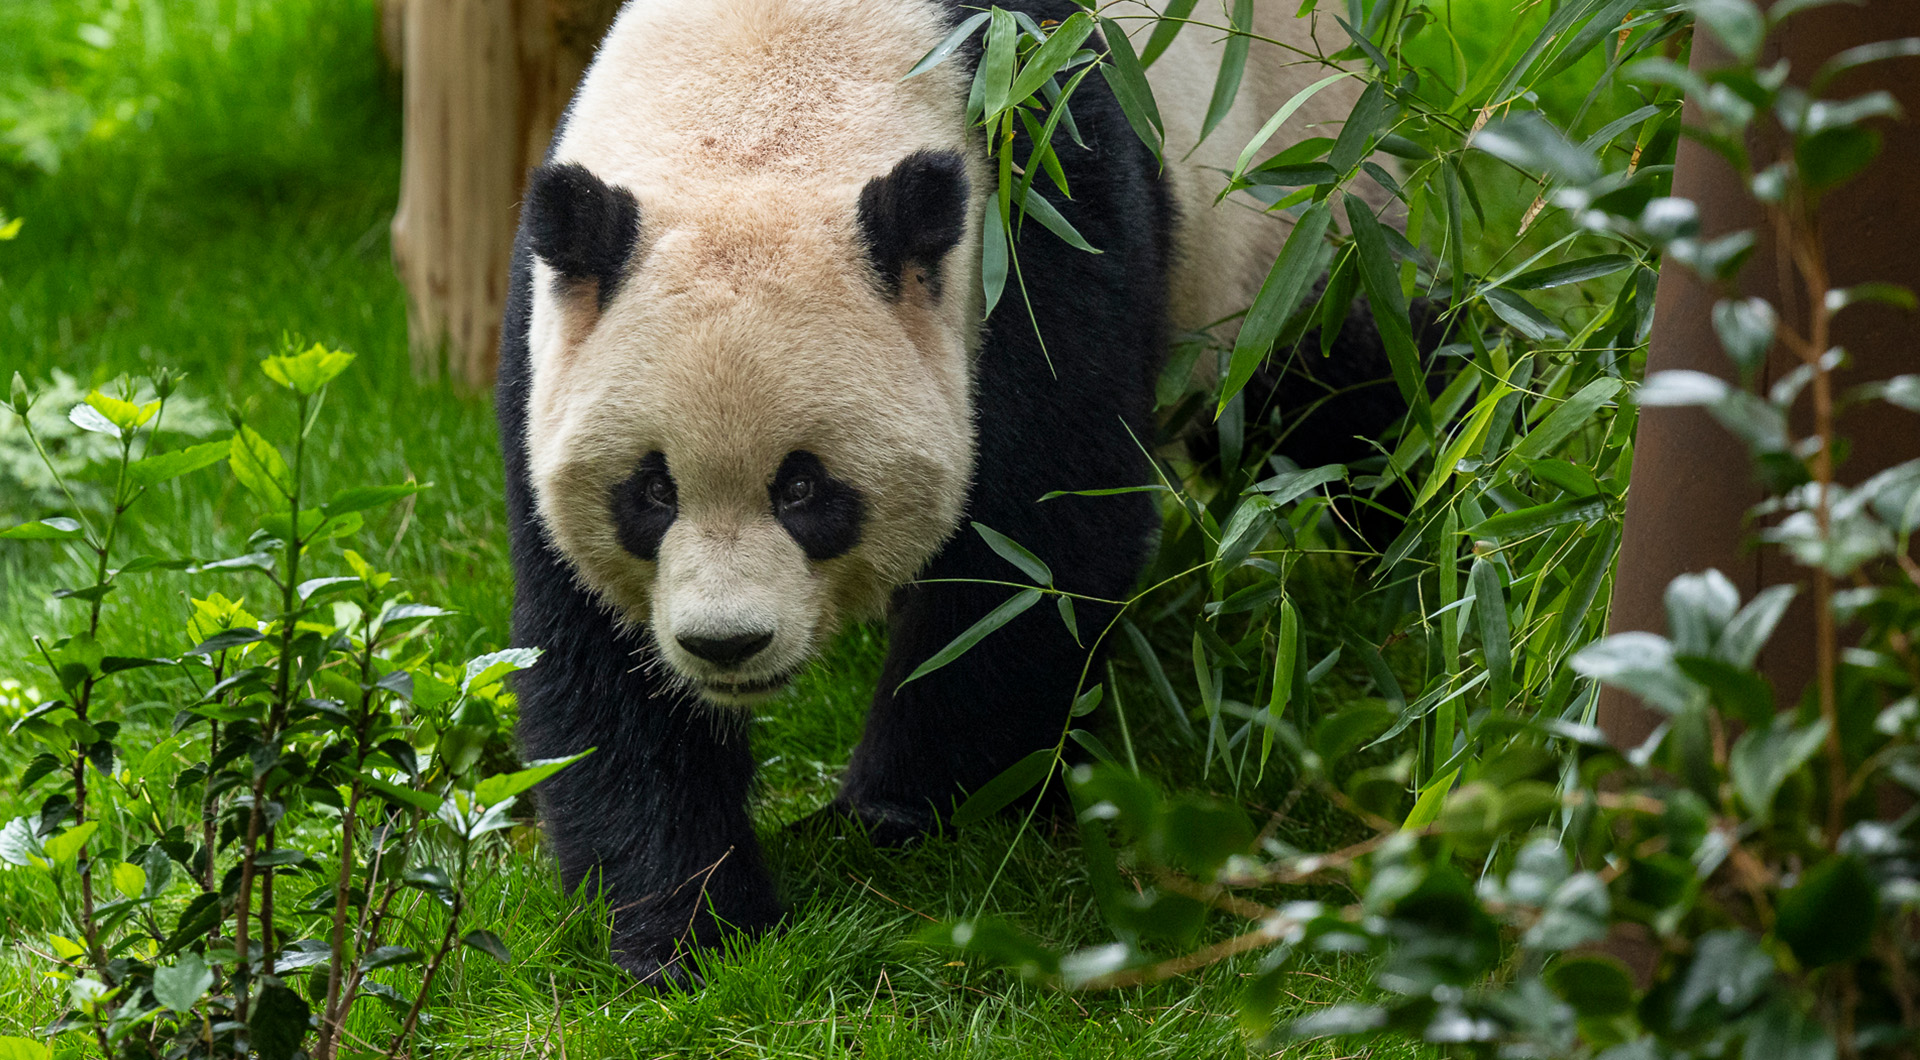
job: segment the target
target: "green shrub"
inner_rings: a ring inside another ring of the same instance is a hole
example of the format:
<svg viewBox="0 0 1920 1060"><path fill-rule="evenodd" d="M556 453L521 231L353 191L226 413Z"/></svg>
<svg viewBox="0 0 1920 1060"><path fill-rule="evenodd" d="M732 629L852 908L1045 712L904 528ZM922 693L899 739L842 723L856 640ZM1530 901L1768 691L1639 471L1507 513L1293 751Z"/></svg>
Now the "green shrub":
<svg viewBox="0 0 1920 1060"><path fill-rule="evenodd" d="M1210 769L1240 790L1275 756L1298 765L1297 786L1260 826L1236 799L1166 793L1141 771L1124 716L1118 755L1076 720L1064 735L1095 760L1065 774L1111 943L1064 953L990 917L934 925L920 937L1071 990L1137 985L1257 953L1240 1018L1264 1050L1297 1038L1406 1036L1471 1056L1832 1058L1910 1056L1920 1024L1918 812L1882 819L1880 795L1920 793L1920 575L1907 558L1920 513L1920 461L1848 488L1835 484L1835 407L1880 399L1920 412L1920 376L1901 376L1840 396L1830 383L1845 354L1825 348L1831 316L1868 300L1913 307L1913 293L1884 283L1829 290L1819 229L1821 197L1871 161L1879 141L1866 122L1898 113L1886 94L1823 100L1816 93L1847 67L1920 52L1906 40L1845 52L1801 91L1757 60L1765 35L1809 4L1776 4L1770 19L1745 0L1669 4L1587 0L1540 6L1538 31L1509 64L1450 81L1412 59L1435 22L1411 4L1351 0L1340 13L1354 48L1322 59L1367 63L1371 85L1336 139L1287 150L1233 174L1235 189L1295 188L1262 200L1296 213L1294 232L1232 347L1196 343L1221 369L1197 405L1222 436L1214 472L1168 463L1168 531L1127 640ZM1762 539L1804 568L1819 626L1819 677L1805 696L1771 688L1754 664L1796 590L1782 585L1745 602L1718 571L1679 577L1667 592L1670 633L1601 637L1637 405L1700 405L1747 443L1767 489ZM1702 106L1696 136L1740 171L1778 234L1813 320L1797 334L1763 301L1727 296L1713 322L1746 387L1685 371L1631 384L1650 321L1656 260L1728 289L1755 244L1752 232L1702 237L1693 204L1667 197L1683 94ZM1353 292L1365 293L1412 411L1373 463L1301 470L1247 444L1239 390L1262 362L1314 357L1311 326L1342 314ZM1298 602L1311 557L1341 548L1336 521L1398 488L1413 501L1400 537L1355 568L1374 599L1344 620ZM1302 959L1324 953L1371 955L1371 994L1295 1020L1273 1015ZM1374 834L1340 850L1296 850L1274 832L1304 794L1340 806ZM1458 367L1435 398L1409 335L1408 295L1447 299ZM1644 746L1617 752L1591 723L1599 683L1632 692L1666 719ZM1053 777L1059 752L1034 756L983 789L958 815L963 822ZM1519 226L1501 231L1474 184L1501 170L1530 188ZM1364 173L1393 189L1409 219L1402 239L1345 189ZM1605 51L1601 76L1577 108L1532 92ZM1683 65L1691 14L1738 58L1702 75ZM1311 703L1341 655L1360 664L1373 696ZM1749 156L1749 131L1768 118L1790 138L1788 162ZM1152 643L1191 650L1195 690L1181 694ZM1799 357L1801 368L1765 389L1757 369L1776 342ZM1102 68L1135 95L1146 92L1117 44ZM1610 97L1628 102L1579 140L1555 124L1593 128L1589 106ZM1011 543L1000 552L1036 583L1028 603L1052 586ZM1118 693L1095 679L1073 713L1081 719ZM1814 431L1797 435L1787 413L1804 396L1814 408ZM1365 160L1378 149L1408 162L1397 176ZM1333 276L1316 303L1303 280L1326 266ZM1244 33L1252 5L1238 3L1224 31ZM1844 653L1835 627L1850 621L1864 636ZM1384 765L1354 754L1374 745L1400 756ZM1159 24L1164 31L1195 9L1175 2ZM1322 883L1321 900L1292 900L1300 883Z"/></svg>
<svg viewBox="0 0 1920 1060"><path fill-rule="evenodd" d="M70 1011L51 1030L88 1034L107 1057L338 1055L350 1016L361 1035L387 1033L393 1055L410 1050L439 971L465 948L506 960L505 942L488 931L462 929L470 877L489 838L521 822L511 815L521 795L570 759L495 773L486 755L512 705L501 679L537 661L537 649L509 649L454 664L440 658L425 630L445 610L410 599L397 582L341 543L360 529L364 513L416 493L420 484L347 486L323 500L309 495L307 443L331 382L354 358L315 345L265 359L260 370L288 393L297 427L288 452L236 417L231 437L163 449L177 380L163 371L146 386L90 391L64 415L106 459L62 461L47 450L27 384L16 374L9 407L71 510L0 532L0 538L70 550L79 583L54 595L80 604L77 625L35 641L49 696L11 682L9 742L33 753L20 776L22 790L44 794L39 809L0 830L0 861L49 880L60 922L47 936L51 974L64 982ZM164 482L221 465L255 502L258 527L241 556L124 556L123 532L145 493ZM117 653L130 632L112 628L103 602L158 571L185 571L210 588L183 608L168 658ZM380 972L420 963L419 987L408 997ZM70 479L76 465L105 471L89 492ZM385 1021L355 1016L356 1003L390 1009Z"/></svg>

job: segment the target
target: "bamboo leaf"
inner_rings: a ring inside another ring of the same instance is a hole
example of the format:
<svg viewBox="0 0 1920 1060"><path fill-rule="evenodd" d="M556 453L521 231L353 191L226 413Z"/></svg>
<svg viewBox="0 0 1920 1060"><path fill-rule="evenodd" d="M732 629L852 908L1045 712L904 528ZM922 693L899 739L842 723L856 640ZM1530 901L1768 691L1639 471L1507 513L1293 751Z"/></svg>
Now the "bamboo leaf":
<svg viewBox="0 0 1920 1060"><path fill-rule="evenodd" d="M977 522L972 522L971 526L997 555L1006 560L1043 586L1052 586L1053 575L1049 567L1028 549L1002 534Z"/></svg>
<svg viewBox="0 0 1920 1060"><path fill-rule="evenodd" d="M1420 353L1413 339L1407 304L1380 225L1365 202L1351 195L1345 200L1362 282L1390 364L1392 373L1403 399L1411 406L1415 421L1429 440L1438 437L1425 383Z"/></svg>
<svg viewBox="0 0 1920 1060"><path fill-rule="evenodd" d="M1003 626L1038 602L1042 595L1039 589L1027 589L1017 594L1003 603L956 637L938 652L915 669L895 690L896 694L904 686L955 661L988 635Z"/></svg>
<svg viewBox="0 0 1920 1060"><path fill-rule="evenodd" d="M1287 319L1293 314L1318 271L1320 255L1331 216L1329 204L1324 199L1308 209L1295 224L1243 322L1234 347L1227 376L1222 385L1216 416L1250 379L1272 347Z"/></svg>
<svg viewBox="0 0 1920 1060"><path fill-rule="evenodd" d="M1250 35L1254 10L1254 0L1235 0L1230 22L1233 31L1223 50L1221 63L1199 138L1202 143L1228 114L1235 101L1243 76L1251 39Z"/></svg>
<svg viewBox="0 0 1920 1060"><path fill-rule="evenodd" d="M952 815L951 822L956 828L968 827L986 820L1031 790L1047 777L1057 759L1057 748L1048 747L1031 752L973 792Z"/></svg>

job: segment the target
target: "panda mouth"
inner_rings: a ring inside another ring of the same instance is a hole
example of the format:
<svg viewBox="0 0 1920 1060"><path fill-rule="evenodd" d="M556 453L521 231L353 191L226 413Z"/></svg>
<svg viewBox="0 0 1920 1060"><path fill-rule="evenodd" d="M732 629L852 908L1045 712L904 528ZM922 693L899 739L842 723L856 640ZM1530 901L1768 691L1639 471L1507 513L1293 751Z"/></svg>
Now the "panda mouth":
<svg viewBox="0 0 1920 1060"><path fill-rule="evenodd" d="M716 697L737 698L762 697L781 690L793 679L794 671L788 671L761 679L736 681L714 678L703 679L699 682L703 692Z"/></svg>

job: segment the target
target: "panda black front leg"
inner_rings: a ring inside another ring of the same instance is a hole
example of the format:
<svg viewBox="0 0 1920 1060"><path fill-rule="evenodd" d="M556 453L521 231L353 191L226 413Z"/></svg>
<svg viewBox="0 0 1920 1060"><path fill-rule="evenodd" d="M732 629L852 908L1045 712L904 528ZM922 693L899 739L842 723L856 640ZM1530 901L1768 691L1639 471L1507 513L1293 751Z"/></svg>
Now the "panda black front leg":
<svg viewBox="0 0 1920 1060"><path fill-rule="evenodd" d="M566 890L585 900L602 897L612 915L612 958L639 979L657 985L693 982L692 951L713 945L728 931L756 933L775 925L782 913L746 808L753 769L745 717L663 690L644 665L645 635L618 631L603 609L576 587L545 548L525 564L516 609L516 641L547 646L540 662L517 678L521 741L529 758L557 757L595 748L594 752L546 782L539 789L541 816Z"/></svg>

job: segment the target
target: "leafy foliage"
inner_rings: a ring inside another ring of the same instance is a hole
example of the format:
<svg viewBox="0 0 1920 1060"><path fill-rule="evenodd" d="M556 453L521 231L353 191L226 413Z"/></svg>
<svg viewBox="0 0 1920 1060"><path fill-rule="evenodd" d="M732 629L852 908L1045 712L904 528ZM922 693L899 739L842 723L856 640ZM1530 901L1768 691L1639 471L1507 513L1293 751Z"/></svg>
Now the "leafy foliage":
<svg viewBox="0 0 1920 1060"><path fill-rule="evenodd" d="M1065 952L991 917L937 924L919 937L1072 991L1149 983L1248 954L1261 954L1240 1017L1263 1050L1294 1038L1411 1036L1464 1055L1833 1057L1909 1055L1916 1025L1914 813L1883 821L1879 795L1919 792L1914 637L1920 585L1908 556L1920 465L1901 465L1850 488L1835 483L1834 409L1845 401L1913 402L1907 376L1836 396L1830 317L1864 300L1912 305L1912 293L1884 284L1829 290L1819 229L1821 198L1873 159L1890 98L1822 99L1816 93L1848 65L1915 53L1910 41L1855 49L1794 89L1784 65L1757 67L1761 42L1803 4L1764 14L1746 0L1666 4L1580 0L1547 7L1532 43L1509 36L1505 63L1448 78L1431 66L1433 13L1408 4L1355 2L1337 20L1352 47L1318 61L1365 63L1368 87L1337 137L1306 139L1252 165L1285 110L1245 150L1228 191L1295 214L1294 232L1235 337L1193 336L1161 388L1171 424L1210 412L1219 453L1163 463L1169 527L1127 637L1205 764L1238 790L1257 783L1275 754L1299 765L1295 789L1259 827L1237 799L1165 792L1141 771L1130 736L1122 759L1075 721L1063 736L1091 757L1066 772L1096 898L1114 941ZM1772 496L1756 510L1764 540L1803 567L1819 621L1819 677L1805 695L1770 687L1755 662L1797 590L1782 585L1745 602L1718 571L1682 576L1668 590L1669 633L1601 636L1637 405L1702 405L1746 443ZM1313 362L1314 327L1340 321L1354 292L1364 293L1411 411L1370 462L1302 470L1270 454L1292 423L1248 416L1244 388L1258 368ZM1813 317L1796 332L1765 302L1731 295L1754 233L1702 237L1693 204L1669 197L1672 145L1684 130L1734 165L1770 216ZM1660 260L1728 289L1713 322L1745 388L1697 373L1664 373L1634 387ZM1304 630L1329 555L1349 554L1356 514L1399 495L1410 514L1391 541L1353 565L1370 607ZM1372 955L1374 994L1291 1020L1273 1014L1300 960L1328 952ZM1335 851L1297 849L1275 833L1304 795L1340 805L1374 834ZM1599 684L1618 685L1667 717L1644 746L1616 751L1591 724ZM1409 295L1444 298L1456 338L1430 372L1411 343ZM1605 59L1599 80L1578 106L1528 107L1533 91L1593 54ZM1736 57L1730 67L1698 73L1684 65L1693 20ZM1519 181L1532 205L1504 232L1484 207L1487 186ZM1315 691L1345 655L1374 695L1331 705ZM1153 649L1190 639L1196 695L1181 696ZM1025 761L975 796L1002 804L1052 773ZM1354 194L1363 177L1386 187L1406 214L1404 236ZM1758 364L1778 343L1802 365L1778 386L1755 390ZM1765 120L1785 134L1780 158L1753 158L1751 130ZM1219 85L1236 83L1247 23L1235 15ZM1795 403L1811 403L1815 429L1800 437L1789 424ZM1183 4L1152 31L1163 42L1188 22ZM1204 390L1186 387L1196 360L1219 365ZM1091 716L1111 684L1083 693L1074 718ZM1698 102L1703 124L1682 128L1681 99ZM1864 632L1856 647L1839 652L1839 622ZM1243 925L1223 938L1210 928L1222 913ZM1407 162L1397 174L1373 161L1383 151ZM1275 897L1316 883L1314 901Z"/></svg>
<svg viewBox="0 0 1920 1060"><path fill-rule="evenodd" d="M11 725L9 739L37 747L19 784L45 793L39 811L6 824L0 860L50 877L66 923L48 939L70 1006L51 1031L88 1033L107 1057L338 1055L346 1016L362 1001L390 1006L395 1020L389 1054L407 1050L441 968L462 945L503 961L511 957L497 934L461 928L477 848L518 821L510 815L519 797L570 759L499 773L482 766L510 700L501 678L538 662L535 649L494 652L457 667L437 660L425 631L446 610L410 601L394 581L351 549L336 549L345 572L315 577L313 565L362 527L362 513L413 494L420 484L344 488L322 503L307 493L307 443L329 384L354 358L316 345L266 358L261 372L290 395L297 426L290 453L237 418L231 438L160 451L158 432L178 383L162 370L145 390L89 391L66 418L113 449L99 503L11 528L0 536L72 549L84 583L55 594L86 603L82 628L34 642L58 698L29 705ZM259 527L237 557L120 556L123 523L151 488L223 463L255 502ZM217 590L192 599L169 658L110 654L118 633L103 621L103 600L154 571L185 571L205 582L252 585L273 605L262 617ZM171 711L170 735L154 747L129 747L120 736L136 701L143 712ZM425 964L419 991L409 999L373 973L412 962ZM41 452L30 387L16 374L10 409ZM47 469L68 497L77 497L57 461Z"/></svg>

